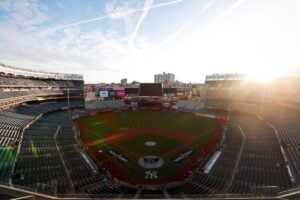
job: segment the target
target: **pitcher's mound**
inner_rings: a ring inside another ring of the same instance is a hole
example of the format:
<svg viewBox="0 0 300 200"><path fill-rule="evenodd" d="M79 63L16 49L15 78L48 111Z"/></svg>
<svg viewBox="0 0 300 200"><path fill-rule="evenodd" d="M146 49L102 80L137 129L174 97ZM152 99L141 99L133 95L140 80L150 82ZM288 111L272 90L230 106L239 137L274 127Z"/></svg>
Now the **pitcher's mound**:
<svg viewBox="0 0 300 200"><path fill-rule="evenodd" d="M145 141L145 146L147 146L151 147L156 145L156 142L152 141L147 141L146 143Z"/></svg>

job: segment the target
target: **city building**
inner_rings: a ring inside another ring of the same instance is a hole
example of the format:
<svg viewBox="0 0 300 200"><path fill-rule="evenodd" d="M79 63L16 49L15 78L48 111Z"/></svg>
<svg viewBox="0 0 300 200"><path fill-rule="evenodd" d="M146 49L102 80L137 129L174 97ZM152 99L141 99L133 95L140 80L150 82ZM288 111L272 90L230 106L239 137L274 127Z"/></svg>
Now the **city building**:
<svg viewBox="0 0 300 200"><path fill-rule="evenodd" d="M120 81L122 86L125 86L127 83L127 78L122 78L124 79L120 79L122 80Z"/></svg>
<svg viewBox="0 0 300 200"><path fill-rule="evenodd" d="M169 73L162 72L164 73L160 74L155 74L154 77L154 83L160 83L171 82L175 82L175 74Z"/></svg>

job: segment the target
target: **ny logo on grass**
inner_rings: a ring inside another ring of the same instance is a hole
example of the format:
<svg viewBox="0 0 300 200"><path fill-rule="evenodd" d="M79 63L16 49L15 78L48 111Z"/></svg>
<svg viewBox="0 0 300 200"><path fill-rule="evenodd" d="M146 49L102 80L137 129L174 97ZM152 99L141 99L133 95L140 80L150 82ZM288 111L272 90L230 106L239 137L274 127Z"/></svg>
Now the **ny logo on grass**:
<svg viewBox="0 0 300 200"><path fill-rule="evenodd" d="M146 179L158 179L157 172L158 171L149 171L151 170L144 172L146 173L145 178Z"/></svg>

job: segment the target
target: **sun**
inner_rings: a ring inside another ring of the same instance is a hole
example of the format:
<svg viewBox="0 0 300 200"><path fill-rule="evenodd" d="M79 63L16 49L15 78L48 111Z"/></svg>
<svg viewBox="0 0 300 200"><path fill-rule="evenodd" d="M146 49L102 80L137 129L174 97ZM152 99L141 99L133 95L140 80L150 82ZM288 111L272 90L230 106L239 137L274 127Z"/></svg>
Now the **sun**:
<svg viewBox="0 0 300 200"><path fill-rule="evenodd" d="M262 71L256 70L248 73L247 75L248 79L253 80L260 82L269 82L275 79L282 77L286 75L286 72L282 70L269 69L269 70Z"/></svg>
<svg viewBox="0 0 300 200"><path fill-rule="evenodd" d="M281 76L278 74L256 74L254 75L249 75L249 79L261 82L268 82L273 80Z"/></svg>

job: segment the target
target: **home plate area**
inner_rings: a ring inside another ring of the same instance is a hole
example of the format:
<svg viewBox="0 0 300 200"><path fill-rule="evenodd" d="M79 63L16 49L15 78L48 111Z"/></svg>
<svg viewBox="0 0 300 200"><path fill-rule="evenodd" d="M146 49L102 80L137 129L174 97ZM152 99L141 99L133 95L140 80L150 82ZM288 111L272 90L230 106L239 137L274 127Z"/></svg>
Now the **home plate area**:
<svg viewBox="0 0 300 200"><path fill-rule="evenodd" d="M139 165L144 168L150 170L145 171L145 179L158 179L158 172L152 169L156 169L161 167L164 163L163 159L157 156L146 156L141 158L138 161Z"/></svg>
<svg viewBox="0 0 300 200"><path fill-rule="evenodd" d="M138 162L140 166L146 169L156 169L161 167L164 163L163 159L157 156L147 156L140 158Z"/></svg>
<svg viewBox="0 0 300 200"><path fill-rule="evenodd" d="M114 139L110 135L104 138L110 150L106 151L109 155L111 160L117 167L118 176L114 176L123 181L131 181L137 183L153 184L161 182L178 174L178 170L180 170L188 157L193 156L189 154L182 159L178 160L176 159L184 154L188 151L190 146L197 138L192 134L169 129L140 129L130 129L114 133ZM123 175L119 175L122 171Z"/></svg>
<svg viewBox="0 0 300 200"><path fill-rule="evenodd" d="M164 163L164 160L161 158L157 156L149 155L150 156L145 156L140 158L138 161L139 165L144 168L147 169L152 169L150 170L145 171L145 179L158 179L158 175L157 171L153 170L154 169L160 168ZM152 141L147 141L146 143L145 141L145 146L150 147L154 147L156 144L156 142Z"/></svg>

